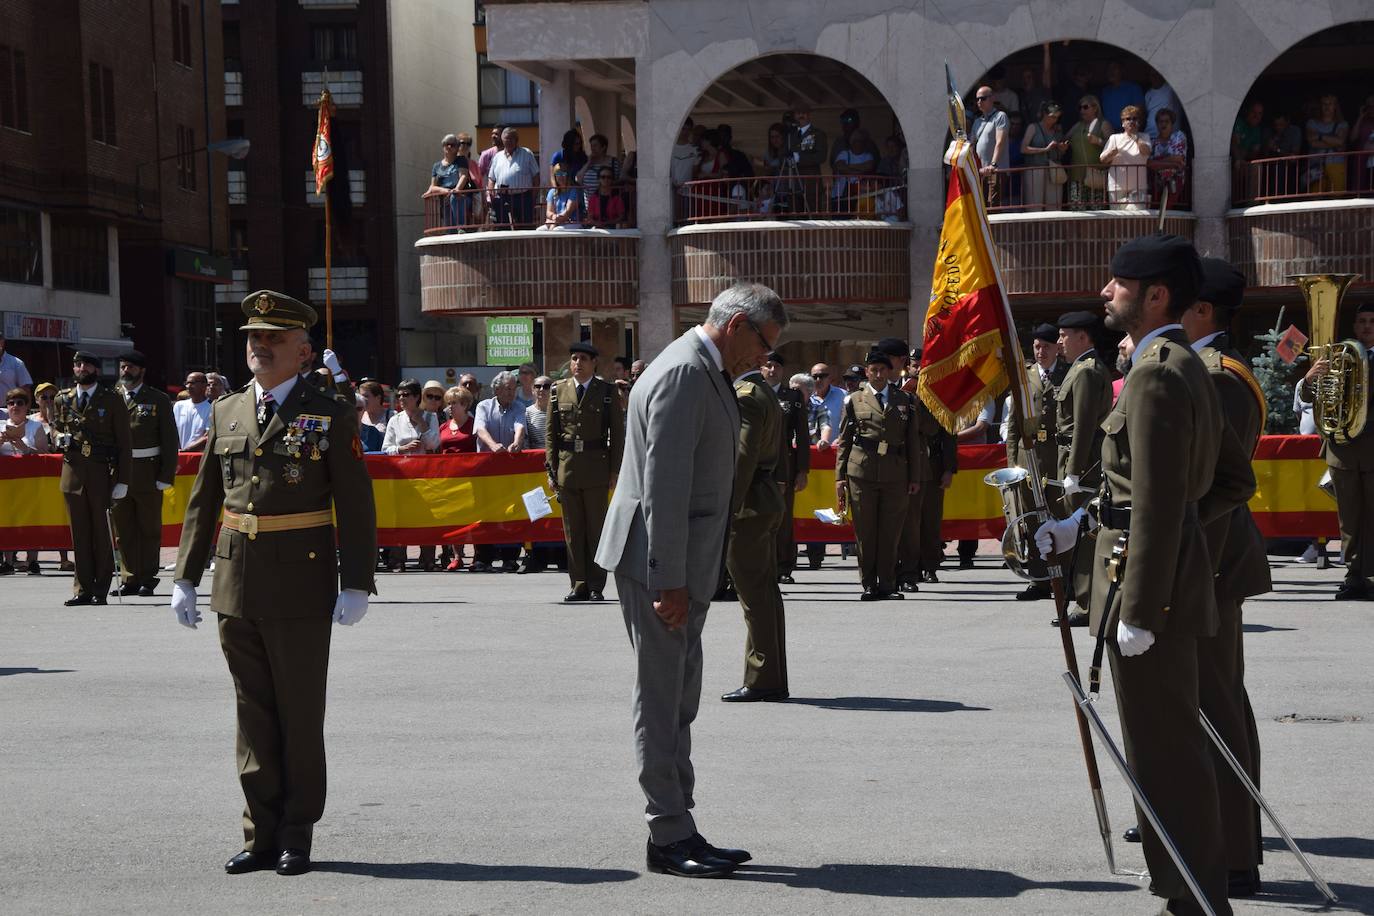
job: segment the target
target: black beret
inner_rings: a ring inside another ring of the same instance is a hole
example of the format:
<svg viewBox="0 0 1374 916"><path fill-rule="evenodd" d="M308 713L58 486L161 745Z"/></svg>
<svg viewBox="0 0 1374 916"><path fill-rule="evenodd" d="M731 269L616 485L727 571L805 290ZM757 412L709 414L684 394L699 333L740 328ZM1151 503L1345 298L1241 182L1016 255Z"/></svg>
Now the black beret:
<svg viewBox="0 0 1374 916"><path fill-rule="evenodd" d="M1191 278L1195 286L1199 281L1201 270L1197 251L1191 242L1177 235L1152 234L1134 239L1121 246L1111 260L1110 273L1119 279L1147 279L1165 277Z"/></svg>
<svg viewBox="0 0 1374 916"><path fill-rule="evenodd" d="M905 358L909 352L906 342L901 339L893 337L886 337L877 341L872 350L891 356Z"/></svg>
<svg viewBox="0 0 1374 916"><path fill-rule="evenodd" d="M1197 296L1198 300L1210 302L1216 308L1229 313L1238 310L1242 304L1246 283L1245 274L1224 259L1209 257L1201 259L1202 277L1202 284Z"/></svg>
<svg viewBox="0 0 1374 916"><path fill-rule="evenodd" d="M909 359L919 362L922 357L923 351L921 347L912 347L909 353Z"/></svg>
<svg viewBox="0 0 1374 916"><path fill-rule="evenodd" d="M865 375L865 371L863 367L857 364L851 366L844 372L842 377L846 379L862 379Z"/></svg>
<svg viewBox="0 0 1374 916"><path fill-rule="evenodd" d="M1364 302L1359 305L1356 310L1356 315L1368 312L1374 312L1374 302Z"/></svg>
<svg viewBox="0 0 1374 916"><path fill-rule="evenodd" d="M890 355L875 348L868 352L865 361L866 365L870 365L879 363L885 366L890 366Z"/></svg>
<svg viewBox="0 0 1374 916"><path fill-rule="evenodd" d="M145 369L147 365L146 357L142 352L135 350L130 350L119 354L118 361L138 366Z"/></svg>
<svg viewBox="0 0 1374 916"><path fill-rule="evenodd" d="M1058 321L1058 328L1082 329L1086 330L1094 328L1098 325L1098 315L1090 311L1074 311L1062 315Z"/></svg>
<svg viewBox="0 0 1374 916"><path fill-rule="evenodd" d="M781 354L777 351L770 351L765 358L765 362L770 362L775 363L781 366L785 366L786 363Z"/></svg>
<svg viewBox="0 0 1374 916"><path fill-rule="evenodd" d="M570 344L569 349L569 354L579 353L583 353L595 358L599 356L599 352L597 348L588 341L576 341Z"/></svg>
<svg viewBox="0 0 1374 916"><path fill-rule="evenodd" d="M73 355L73 362L85 362L93 364L97 366L101 364L101 359L96 355L88 351L80 350L76 350Z"/></svg>
<svg viewBox="0 0 1374 916"><path fill-rule="evenodd" d="M1053 343L1057 343L1058 339L1058 329L1053 325L1046 323L1042 323L1034 328L1032 332L1032 338L1046 342Z"/></svg>

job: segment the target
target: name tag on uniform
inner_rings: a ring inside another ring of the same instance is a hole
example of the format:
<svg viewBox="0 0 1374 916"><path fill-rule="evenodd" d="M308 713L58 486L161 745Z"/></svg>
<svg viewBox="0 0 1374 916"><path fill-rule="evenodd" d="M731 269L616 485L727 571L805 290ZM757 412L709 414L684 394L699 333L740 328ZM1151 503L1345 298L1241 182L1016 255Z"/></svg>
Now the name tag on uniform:
<svg viewBox="0 0 1374 916"><path fill-rule="evenodd" d="M583 453L585 445L584 440L580 438L575 438L573 445L573 451L576 453Z"/></svg>
<svg viewBox="0 0 1374 916"><path fill-rule="evenodd" d="M880 456L887 456L889 448L887 441L879 441L877 448L877 454Z"/></svg>

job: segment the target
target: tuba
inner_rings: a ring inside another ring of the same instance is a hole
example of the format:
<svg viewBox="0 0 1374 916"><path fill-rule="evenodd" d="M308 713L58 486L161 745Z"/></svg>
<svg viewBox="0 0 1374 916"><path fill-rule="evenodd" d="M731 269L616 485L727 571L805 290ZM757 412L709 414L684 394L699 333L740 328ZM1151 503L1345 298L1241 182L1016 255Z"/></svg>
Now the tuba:
<svg viewBox="0 0 1374 916"><path fill-rule="evenodd" d="M1035 534L1040 525L1049 518L1048 514L1035 508L1028 469L1019 467L1006 467L991 472L985 476L984 482L998 489L1003 501L1003 510L1007 525L1002 538L1002 553L1009 569L1017 576L1035 582L1044 582L1051 578L1046 560L1042 558L1034 542Z"/></svg>
<svg viewBox="0 0 1374 916"><path fill-rule="evenodd" d="M1319 432L1337 443L1346 443L1359 435L1366 424L1369 389L1369 371L1365 346L1354 340L1336 341L1340 303L1349 286L1359 274L1301 274L1288 277L1300 288L1307 306L1310 339L1305 352L1312 361L1329 360L1330 367L1328 374L1314 381L1313 418Z"/></svg>

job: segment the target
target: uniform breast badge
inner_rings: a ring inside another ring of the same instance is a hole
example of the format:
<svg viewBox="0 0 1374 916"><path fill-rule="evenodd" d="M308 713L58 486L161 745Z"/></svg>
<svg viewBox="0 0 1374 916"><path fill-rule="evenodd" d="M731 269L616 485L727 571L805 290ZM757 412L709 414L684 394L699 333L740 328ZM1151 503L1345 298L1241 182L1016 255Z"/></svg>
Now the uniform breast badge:
<svg viewBox="0 0 1374 916"><path fill-rule="evenodd" d="M287 462L283 465L282 474L283 478L287 484L293 485L297 485L301 483L303 479L303 470L302 465L296 462Z"/></svg>
<svg viewBox="0 0 1374 916"><path fill-rule="evenodd" d="M81 446L81 453L83 457L90 458L92 454L92 448L90 442L83 442Z"/></svg>
<svg viewBox="0 0 1374 916"><path fill-rule="evenodd" d="M887 456L889 449L887 441L880 441L877 446L877 454L880 456Z"/></svg>

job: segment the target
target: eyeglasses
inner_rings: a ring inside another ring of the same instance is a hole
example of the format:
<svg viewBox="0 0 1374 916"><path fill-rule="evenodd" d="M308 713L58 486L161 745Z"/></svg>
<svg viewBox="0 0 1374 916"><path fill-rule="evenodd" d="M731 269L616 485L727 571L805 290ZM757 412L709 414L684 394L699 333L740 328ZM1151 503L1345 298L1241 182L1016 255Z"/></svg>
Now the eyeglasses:
<svg viewBox="0 0 1374 916"><path fill-rule="evenodd" d="M462 140L457 145L461 147L469 147L472 145L472 141L468 140Z"/></svg>
<svg viewBox="0 0 1374 916"><path fill-rule="evenodd" d="M22 406L27 406L28 402L22 399L11 399L6 402L7 406L13 406L17 405Z"/></svg>
<svg viewBox="0 0 1374 916"><path fill-rule="evenodd" d="M536 384L532 387L536 390L546 390L551 388L551 384Z"/></svg>
<svg viewBox="0 0 1374 916"><path fill-rule="evenodd" d="M754 333L759 341L762 345L765 352L772 351L774 348L762 334L759 328L752 322L746 322Z"/></svg>
<svg viewBox="0 0 1374 916"><path fill-rule="evenodd" d="M829 376L829 373L812 373L811 378L814 380L818 380L830 377Z"/></svg>
<svg viewBox="0 0 1374 916"><path fill-rule="evenodd" d="M976 101L988 101L992 99L992 96L976 96Z"/></svg>

